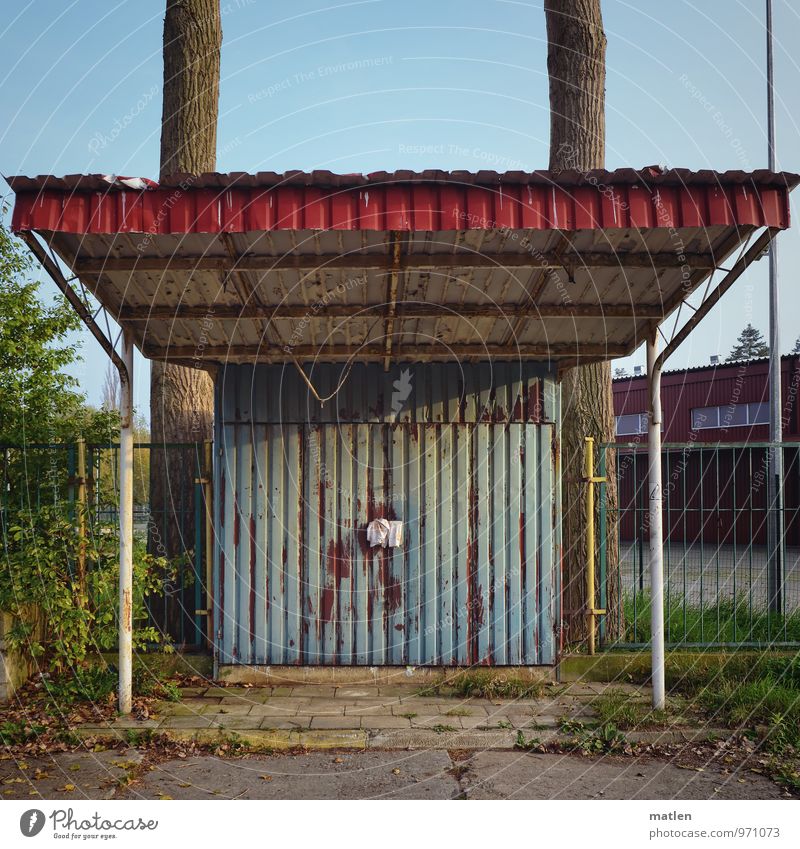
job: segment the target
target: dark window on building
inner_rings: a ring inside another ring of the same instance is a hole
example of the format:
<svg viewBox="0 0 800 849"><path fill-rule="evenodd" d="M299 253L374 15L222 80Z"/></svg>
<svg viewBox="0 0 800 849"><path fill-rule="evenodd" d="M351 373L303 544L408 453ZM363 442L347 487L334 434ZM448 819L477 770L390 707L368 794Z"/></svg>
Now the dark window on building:
<svg viewBox="0 0 800 849"><path fill-rule="evenodd" d="M648 428L648 417L647 413L638 413L634 414L627 414L616 416L616 433L618 436L639 435L647 432Z"/></svg>
<svg viewBox="0 0 800 849"><path fill-rule="evenodd" d="M691 409L691 426L692 430L715 428L726 428L750 426L769 423L769 411L767 403L749 403L697 408Z"/></svg>

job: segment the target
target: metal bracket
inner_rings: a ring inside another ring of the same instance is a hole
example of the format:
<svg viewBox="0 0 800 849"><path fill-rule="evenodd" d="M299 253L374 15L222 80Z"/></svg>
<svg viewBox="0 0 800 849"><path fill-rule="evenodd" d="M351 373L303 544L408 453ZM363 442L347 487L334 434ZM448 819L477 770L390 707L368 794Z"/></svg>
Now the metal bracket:
<svg viewBox="0 0 800 849"><path fill-rule="evenodd" d="M93 316L78 294L70 284L70 280L79 279L75 277L66 279L61 272L56 262L46 251L32 231L26 231L19 234L37 259L106 353L117 369L122 383L129 383L130 379L125 363L115 349L113 344L96 323Z"/></svg>
<svg viewBox="0 0 800 849"><path fill-rule="evenodd" d="M707 294L700 305L685 324L675 333L658 356L655 363L655 368L660 370L666 360L688 336L692 331L751 264L764 256L772 240L779 231L777 228L766 228L748 250L740 256L720 282L711 292Z"/></svg>

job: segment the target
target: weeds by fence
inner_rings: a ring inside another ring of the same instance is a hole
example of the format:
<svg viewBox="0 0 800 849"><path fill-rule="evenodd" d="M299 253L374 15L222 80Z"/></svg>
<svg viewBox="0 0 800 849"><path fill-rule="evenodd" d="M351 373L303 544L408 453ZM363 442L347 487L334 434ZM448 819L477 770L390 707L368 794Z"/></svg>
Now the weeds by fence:
<svg viewBox="0 0 800 849"><path fill-rule="evenodd" d="M158 557L176 558L182 563L176 575L165 574L161 593L148 605L151 624L172 644L197 647L203 643L205 617L196 612L204 606L205 584L203 527L207 516L201 484L195 484L191 491L170 486L169 470L173 463L193 463L197 480L202 477L203 444L163 444L137 443L134 448L134 546ZM78 521L81 499L85 498L90 533L118 533L118 488L119 446L115 444L87 444L83 455L77 443L58 444L0 445L2 484L0 496L0 528L3 546L7 546L7 529L19 512L55 508ZM188 524L195 529L192 539L184 539L179 531ZM150 491L155 485L162 493L156 509ZM156 451L165 455L160 463L151 463ZM85 455L85 471L80 466ZM151 465L159 471L153 476Z"/></svg>

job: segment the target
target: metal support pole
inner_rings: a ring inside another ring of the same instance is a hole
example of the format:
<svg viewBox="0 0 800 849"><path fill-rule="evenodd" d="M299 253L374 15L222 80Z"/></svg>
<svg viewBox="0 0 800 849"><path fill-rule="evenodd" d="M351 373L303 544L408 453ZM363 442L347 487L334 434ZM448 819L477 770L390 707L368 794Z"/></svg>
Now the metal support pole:
<svg viewBox="0 0 800 849"><path fill-rule="evenodd" d="M664 604L662 503L663 495L661 461L661 422L662 416L660 395L661 365L657 356L657 335L647 341L647 370L649 405L648 452L649 528L651 593L651 658L653 698L653 708L659 710L665 708L664 639Z"/></svg>
<svg viewBox="0 0 800 849"><path fill-rule="evenodd" d="M133 341L127 332L122 333L122 357L127 373L127 379L121 379L119 474L120 489L119 504L119 531L120 553L119 584L119 634L118 638L119 668L118 707L120 714L129 714L132 708L132 592L133 570L132 560L133 548Z"/></svg>
<svg viewBox="0 0 800 849"><path fill-rule="evenodd" d="M770 611L778 613L782 610L783 564L782 550L783 536L783 478L781 377L779 318L779 296L776 240L772 240L769 250L769 405L770 437L767 528L769 561L768 584L768 603ZM773 63L772 0L766 0L767 112L768 168L774 172L776 166Z"/></svg>
<svg viewBox="0 0 800 849"><path fill-rule="evenodd" d="M606 610L598 609L595 605L595 534L594 530L595 514L594 484L605 482L605 477L594 476L594 437L585 437L585 480L586 484L585 505L586 548L587 566L586 572L587 578L586 600L587 612L587 647L589 656L595 654L597 616L604 614Z"/></svg>

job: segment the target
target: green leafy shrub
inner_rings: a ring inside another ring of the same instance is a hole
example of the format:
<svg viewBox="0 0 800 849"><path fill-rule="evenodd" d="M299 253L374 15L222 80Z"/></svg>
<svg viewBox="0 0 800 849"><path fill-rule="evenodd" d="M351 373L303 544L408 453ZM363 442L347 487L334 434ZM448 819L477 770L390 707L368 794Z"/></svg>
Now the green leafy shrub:
<svg viewBox="0 0 800 849"><path fill-rule="evenodd" d="M4 568L0 572L0 609L14 617L14 624L5 636L11 648L26 650L36 657L41 657L57 675L83 664L91 654L112 649L117 642L117 624L119 561L118 535L115 527L86 523L94 530L85 541L85 575L78 574L77 566L81 543L76 530L76 521L59 508L48 507L33 511L19 511L8 523L5 535L7 544ZM133 646L139 650L160 642L161 634L148 622L147 599L162 595L165 582L175 579L184 557L171 561L148 554L142 545L134 550L133 571Z"/></svg>

